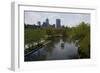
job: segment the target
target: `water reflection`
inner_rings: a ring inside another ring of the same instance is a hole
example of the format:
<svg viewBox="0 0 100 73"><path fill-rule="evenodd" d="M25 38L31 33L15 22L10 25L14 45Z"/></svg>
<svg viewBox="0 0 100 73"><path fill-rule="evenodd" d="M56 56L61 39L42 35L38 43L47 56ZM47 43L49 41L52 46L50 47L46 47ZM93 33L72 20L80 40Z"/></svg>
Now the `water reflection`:
<svg viewBox="0 0 100 73"><path fill-rule="evenodd" d="M47 44L47 45L35 52L34 52L31 54L25 57L25 61L33 61L48 60L56 60L71 59L75 59L79 58L78 53L78 49L73 42L69 42L63 38L64 39L58 38L54 39L52 39L50 43Z"/></svg>

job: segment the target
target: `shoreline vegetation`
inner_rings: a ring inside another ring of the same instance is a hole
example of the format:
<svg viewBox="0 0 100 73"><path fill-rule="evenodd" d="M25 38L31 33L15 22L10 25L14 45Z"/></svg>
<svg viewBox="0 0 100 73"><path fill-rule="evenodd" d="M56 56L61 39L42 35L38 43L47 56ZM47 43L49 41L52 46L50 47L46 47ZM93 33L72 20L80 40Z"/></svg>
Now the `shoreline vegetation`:
<svg viewBox="0 0 100 73"><path fill-rule="evenodd" d="M27 55L38 50L44 46L52 41L58 37L66 39L68 39L73 42L74 42L74 44L78 47L78 51L80 58L90 58L90 24L83 22L80 23L80 24L74 27L69 27L65 26L67 27L57 28L51 27L45 28L37 27L39 28L34 28L31 26L25 24L24 27L25 28L24 33L24 41L25 39L24 45L25 43L24 48L25 48L24 51L24 56L28 56ZM63 47L63 44L62 45Z"/></svg>

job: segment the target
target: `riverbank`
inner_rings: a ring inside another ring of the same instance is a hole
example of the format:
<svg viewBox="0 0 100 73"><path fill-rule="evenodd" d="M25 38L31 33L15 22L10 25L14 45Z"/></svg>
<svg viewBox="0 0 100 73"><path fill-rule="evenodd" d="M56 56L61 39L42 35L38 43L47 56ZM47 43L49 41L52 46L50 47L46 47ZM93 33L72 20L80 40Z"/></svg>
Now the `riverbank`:
<svg viewBox="0 0 100 73"><path fill-rule="evenodd" d="M42 41L44 42L40 42L35 45L28 48L24 50L24 55L26 56L38 50L47 44L51 42L49 41Z"/></svg>
<svg viewBox="0 0 100 73"><path fill-rule="evenodd" d="M52 38L52 41L48 42L46 45L39 49L34 52L32 52L29 54L25 56L25 61L35 61L50 60L62 60L67 59L65 60L70 59L79 59L78 52L78 50L74 43L72 44L73 43L66 40L67 41L62 40L64 39L60 37L53 40ZM63 46L62 44L63 42Z"/></svg>

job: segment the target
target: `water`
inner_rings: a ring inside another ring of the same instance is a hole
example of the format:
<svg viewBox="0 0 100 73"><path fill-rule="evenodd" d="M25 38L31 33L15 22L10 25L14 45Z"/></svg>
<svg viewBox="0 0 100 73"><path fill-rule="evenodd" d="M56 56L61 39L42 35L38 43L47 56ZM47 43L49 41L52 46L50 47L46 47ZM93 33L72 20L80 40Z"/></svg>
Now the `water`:
<svg viewBox="0 0 100 73"><path fill-rule="evenodd" d="M32 53L25 57L25 61L34 61L49 60L57 60L72 59L78 59L79 57L78 53L78 49L73 42L69 42L62 39L55 39L57 40L53 40L45 46L37 51Z"/></svg>

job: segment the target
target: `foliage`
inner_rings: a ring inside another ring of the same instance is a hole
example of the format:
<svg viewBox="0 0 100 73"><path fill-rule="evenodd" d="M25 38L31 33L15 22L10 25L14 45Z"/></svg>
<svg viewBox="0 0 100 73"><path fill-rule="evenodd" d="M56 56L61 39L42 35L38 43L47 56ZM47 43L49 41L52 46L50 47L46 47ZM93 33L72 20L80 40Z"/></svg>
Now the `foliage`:
<svg viewBox="0 0 100 73"><path fill-rule="evenodd" d="M34 28L30 26L29 25L27 29L27 26L25 26L24 37L25 35L24 40L25 38L25 44L32 44L33 42L37 42L37 43L41 41L42 40L47 40L49 38L53 39L60 36L61 37L65 39L67 38L68 39L69 37L70 40L76 42L74 41L78 40L78 45L80 46L78 50L79 52L80 58L90 58L90 24L89 24L82 22L80 24L74 27L70 27L72 28L68 27L56 28L52 27L44 28L39 28L41 27Z"/></svg>
<svg viewBox="0 0 100 73"><path fill-rule="evenodd" d="M80 45L79 52L81 58L89 58L90 56L90 28L89 24L87 24L83 22L82 22L76 27L71 28L72 31L70 33L71 39L75 40L73 41L78 40L79 41L78 44Z"/></svg>
<svg viewBox="0 0 100 73"><path fill-rule="evenodd" d="M39 42L43 37L44 39L45 31L46 30L36 29L31 29L27 28L26 30L25 28L25 35L24 33L25 37L24 36L25 40L25 44L36 42Z"/></svg>

